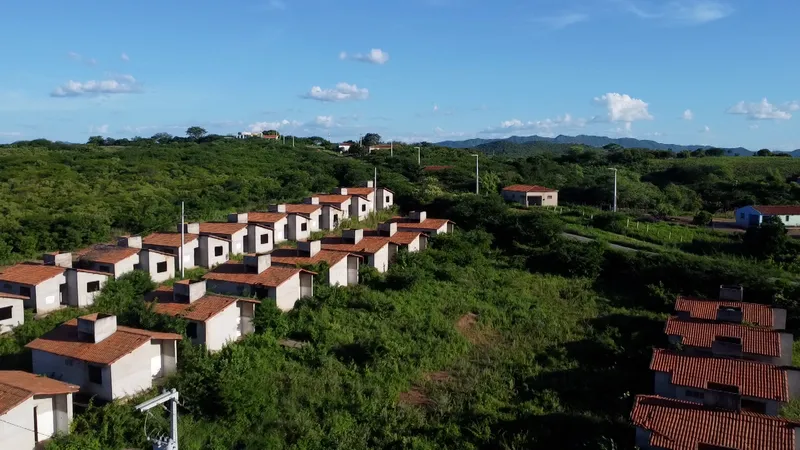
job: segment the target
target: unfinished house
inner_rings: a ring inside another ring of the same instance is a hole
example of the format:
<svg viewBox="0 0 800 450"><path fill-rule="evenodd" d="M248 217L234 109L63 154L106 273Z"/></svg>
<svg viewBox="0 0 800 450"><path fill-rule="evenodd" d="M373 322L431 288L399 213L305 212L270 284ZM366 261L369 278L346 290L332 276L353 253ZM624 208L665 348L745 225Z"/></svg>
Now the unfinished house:
<svg viewBox="0 0 800 450"><path fill-rule="evenodd" d="M230 255L231 241L216 235L200 233L200 223L183 223L184 234L190 234L198 238L198 246L194 248L193 260L196 265L206 268L212 268L227 261ZM178 231L181 232L181 224L178 224Z"/></svg>
<svg viewBox="0 0 800 450"><path fill-rule="evenodd" d="M197 234L188 234L184 233L183 248L183 258L181 258L181 233L165 233L161 232L149 235L142 239L142 248L154 250L173 255L175 264L174 273L180 273L182 263L184 269L190 269L198 266L195 258L195 253L200 244Z"/></svg>
<svg viewBox="0 0 800 450"><path fill-rule="evenodd" d="M131 247L125 247L110 245L97 245L80 254L78 260L78 265L82 268L97 272L108 273L116 279L125 274L131 272L137 268L140 263L139 248Z"/></svg>
<svg viewBox="0 0 800 450"><path fill-rule="evenodd" d="M142 249L140 252L140 263L139 267L143 270L148 272L153 282L158 283L162 283L175 277L175 256L171 254L151 249Z"/></svg>
<svg viewBox="0 0 800 450"><path fill-rule="evenodd" d="M674 316L667 319L665 331L671 344L682 348L688 355L703 356L718 356L752 360L777 365L790 365L792 361L792 350L793 338L791 334L770 329L730 323L702 322L681 320Z"/></svg>
<svg viewBox="0 0 800 450"><path fill-rule="evenodd" d="M780 330L785 329L786 323L786 309L774 308L768 305L732 301L695 299L681 296L677 298L675 306L675 315L684 320L698 320L733 323L746 324Z"/></svg>
<svg viewBox="0 0 800 450"><path fill-rule="evenodd" d="M433 237L439 234L448 233L452 233L454 228L454 223L446 219L440 219L428 218L426 211L412 211L407 218L397 217L393 218L387 222L397 223L397 227L399 231L417 231Z"/></svg>
<svg viewBox="0 0 800 450"><path fill-rule="evenodd" d="M25 346L31 350L33 372L49 376L79 386L81 392L108 401L129 396L152 387L154 380L175 373L177 366L177 354L176 343L183 336L172 333L164 333L118 326L116 316L95 313L71 320Z"/></svg>
<svg viewBox="0 0 800 450"><path fill-rule="evenodd" d="M344 218L341 203L332 202L326 203L322 203L319 196L305 197L303 205L287 205L288 212L302 212L304 207L311 219L311 231L332 230L338 227L341 219ZM349 197L341 196L346 198L349 206ZM301 208L292 208L295 206L301 206Z"/></svg>
<svg viewBox="0 0 800 450"><path fill-rule="evenodd" d="M536 185L512 185L502 189L502 196L506 201L520 204L526 207L531 206L558 206L558 191L556 190Z"/></svg>
<svg viewBox="0 0 800 450"><path fill-rule="evenodd" d="M247 248L248 224L244 223L219 222L207 222L199 224L199 235L214 236L225 240L230 243L228 250L229 255L239 255L247 252Z"/></svg>
<svg viewBox="0 0 800 450"><path fill-rule="evenodd" d="M33 450L41 447L42 443L57 435L65 435L69 433L73 415L72 394L79 391L79 387L71 384L21 371L0 371L0 447L10 450Z"/></svg>
<svg viewBox="0 0 800 450"><path fill-rule="evenodd" d="M24 302L30 298L13 294L0 292L0 334L8 333L18 326L24 323Z"/></svg>
<svg viewBox="0 0 800 450"><path fill-rule="evenodd" d="M209 290L214 292L242 297L255 297L274 300L278 308L284 311L291 310L299 299L309 296L313 296L313 272L297 268L272 266L270 253L261 255L245 255L243 263L231 261L216 268L204 276Z"/></svg>
<svg viewBox="0 0 800 450"><path fill-rule="evenodd" d="M0 292L24 297L24 307L31 309L38 314L46 313L61 308L68 303L67 269L63 267L31 263L23 263L6 268L0 275Z"/></svg>
<svg viewBox="0 0 800 450"><path fill-rule="evenodd" d="M236 223L247 223L251 225L258 225L272 230L272 243L266 243L272 246L279 243L283 242L287 239L288 223L288 216L286 213L268 212L252 212L250 213L236 213L228 215L228 221ZM260 238L254 240L253 244L261 243L263 246L263 231ZM262 253L260 248L253 250L252 246L247 253ZM254 238L256 233L253 233ZM252 234L248 232L248 235Z"/></svg>
<svg viewBox="0 0 800 450"><path fill-rule="evenodd" d="M800 385L800 370L753 361L728 358L691 356L664 349L654 349L650 367L655 377L654 393L659 396L703 404L735 411L747 411L762 414L777 416L784 405L797 396Z"/></svg>
<svg viewBox="0 0 800 450"><path fill-rule="evenodd" d="M637 448L645 450L730 450L738 449L781 450L793 450L798 448L797 423L765 415L746 412L738 412L672 399L647 395L637 395L630 418L635 428L635 443Z"/></svg>
<svg viewBox="0 0 800 450"><path fill-rule="evenodd" d="M364 230L364 236L382 236L388 238L390 242L395 245L389 250L393 251L390 255L390 262L398 251L403 250L412 253L426 250L428 237L424 233L417 231L398 231L397 223L391 222L387 222L378 225L378 230Z"/></svg>
<svg viewBox="0 0 800 450"><path fill-rule="evenodd" d="M156 313L181 318L187 321L186 335L194 345L204 345L208 351L218 351L230 342L234 342L255 331L254 322L255 308L259 301L252 299L210 294L206 293L206 281L181 280L172 287L161 287L149 295Z"/></svg>
<svg viewBox="0 0 800 450"><path fill-rule="evenodd" d="M111 277L110 273L78 268L73 267L73 255L70 253L63 253L56 252L52 253L45 253L43 256L44 265L57 268L64 271L64 275L66 279L66 288L62 288L60 299L61 304L70 306L81 307L86 307L92 305L95 299L100 293L102 288Z"/></svg>
<svg viewBox="0 0 800 450"><path fill-rule="evenodd" d="M331 207L330 216L327 218L323 217L323 223L331 227L322 229L334 229L338 227L341 220L348 218L351 206L352 199L350 195L328 194L319 194L314 196L321 205ZM307 199L306 203L310 202ZM325 213L323 210L323 216Z"/></svg>
<svg viewBox="0 0 800 450"><path fill-rule="evenodd" d="M322 240L322 249L349 253L358 255L364 258L364 264L374 268L382 273L388 270L390 255L396 253L396 245L391 243L389 238L381 236L374 236L364 237L364 230L358 229L344 229L341 237L330 237Z"/></svg>
<svg viewBox="0 0 800 450"><path fill-rule="evenodd" d="M287 220L284 226L284 235L287 240L296 241L303 241L309 238L311 231L311 215L303 212L289 212L290 209L295 210L308 210L307 206L313 207L316 205L292 205L291 209L288 204L279 204L269 206L269 212L287 214Z"/></svg>
<svg viewBox="0 0 800 450"><path fill-rule="evenodd" d="M374 188L337 188L333 194L350 196L351 201L348 216L356 220L361 220L369 216L369 215L374 209L374 204L371 198L374 198Z"/></svg>
<svg viewBox="0 0 800 450"><path fill-rule="evenodd" d="M272 265L287 267L308 267L324 262L328 267L326 275L328 284L332 286L345 286L358 284L359 276L360 255L337 251L325 250L321 249L321 240L299 242L296 249L276 249L271 254Z"/></svg>

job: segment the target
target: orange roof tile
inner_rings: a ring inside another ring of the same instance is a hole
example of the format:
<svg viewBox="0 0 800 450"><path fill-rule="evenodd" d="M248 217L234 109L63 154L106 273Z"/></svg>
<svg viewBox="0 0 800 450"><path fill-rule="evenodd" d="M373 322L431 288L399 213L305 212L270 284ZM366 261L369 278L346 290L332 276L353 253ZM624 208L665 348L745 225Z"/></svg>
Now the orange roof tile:
<svg viewBox="0 0 800 450"><path fill-rule="evenodd" d="M317 254L312 257L307 256L298 250L294 249L287 248L283 249L276 249L271 254L271 261L276 264L291 265L291 266L316 264L320 262L326 262L329 266L337 263L348 256L348 253L328 250L320 250Z"/></svg>
<svg viewBox="0 0 800 450"><path fill-rule="evenodd" d="M0 415L4 414L16 406L35 395L54 395L72 393L78 392L79 387L56 380L22 371L0 371Z"/></svg>
<svg viewBox="0 0 800 450"><path fill-rule="evenodd" d="M192 321L205 322L223 311L231 305L241 301L253 303L261 303L255 300L227 296L215 295L206 295L191 303L183 301L175 301L173 295L173 289L168 287L160 287L151 294L154 309L155 313L183 318Z"/></svg>
<svg viewBox="0 0 800 450"><path fill-rule="evenodd" d="M755 205L751 207L763 215L800 215L800 206L796 205Z"/></svg>
<svg viewBox="0 0 800 450"><path fill-rule="evenodd" d="M430 165L432 166L427 166L423 167L423 170L427 172L440 171L448 170L453 168L453 166L443 165Z"/></svg>
<svg viewBox="0 0 800 450"><path fill-rule="evenodd" d="M320 194L312 196L319 199L320 204L331 204L339 206L343 203L349 201L351 197L349 195L327 194Z"/></svg>
<svg viewBox="0 0 800 450"><path fill-rule="evenodd" d="M739 413L732 411L708 408L698 404L654 396L638 395L631 413L631 421L636 426L651 432L649 444L654 447L669 450L696 450L700 444L713 445L724 448L770 450L795 450L795 428L797 424L775 417L745 412Z"/></svg>
<svg viewBox="0 0 800 450"><path fill-rule="evenodd" d="M66 269L62 267L32 263L22 263L10 267L4 270L0 275L0 281L15 283L33 286L37 285L43 282L65 273Z"/></svg>
<svg viewBox="0 0 800 450"><path fill-rule="evenodd" d="M676 385L701 389L708 389L708 383L726 384L738 387L740 395L787 402L789 398L788 376L786 371L779 366L753 361L725 358L689 356L663 349L655 349L649 368L654 371L670 373L672 383Z"/></svg>
<svg viewBox="0 0 800 450"><path fill-rule="evenodd" d="M287 204L286 209L287 213L309 215L314 213L322 208L322 205L304 204Z"/></svg>
<svg viewBox="0 0 800 450"><path fill-rule="evenodd" d="M438 230L451 221L446 219L442 219L428 218L422 222L418 222L407 218L396 217L386 221L397 223L398 229L403 229L426 230L434 231Z"/></svg>
<svg viewBox="0 0 800 450"><path fill-rule="evenodd" d="M253 223L261 223L272 224L284 219L287 217L287 213L269 212L249 212L248 215L248 222Z"/></svg>
<svg viewBox="0 0 800 450"><path fill-rule="evenodd" d="M361 196L367 196L374 193L374 188L362 187L346 187L348 196L354 195Z"/></svg>
<svg viewBox="0 0 800 450"><path fill-rule="evenodd" d="M256 286L277 287L284 283L296 274L303 272L308 272L297 268L277 267L271 266L260 274L250 273L245 271L245 267L243 263L230 261L217 267L213 270L204 275L203 279L231 282Z"/></svg>
<svg viewBox="0 0 800 450"><path fill-rule="evenodd" d="M325 250L330 250L342 252L346 252L368 254L375 254L390 243L389 238L376 236L364 236L362 240L355 244L350 244L342 238L326 238L322 240L322 248Z"/></svg>
<svg viewBox="0 0 800 450"><path fill-rule="evenodd" d="M770 329L753 327L737 324L684 321L672 316L666 322L665 331L666 335L674 335L681 336L683 345L710 349L716 336L740 338L742 345L742 351L746 353L774 357L781 357L781 333Z"/></svg>
<svg viewBox="0 0 800 450"><path fill-rule="evenodd" d="M165 233L155 233L143 238L143 245L149 245L161 247L166 247L177 248L181 247L181 233ZM198 239L198 235L194 234L184 233L184 243L188 243Z"/></svg>
<svg viewBox="0 0 800 450"><path fill-rule="evenodd" d="M760 326L769 327L774 325L772 307L768 305L752 303L723 301L715 300L703 300L684 297L678 297L675 306L675 311L688 312L692 319L710 320L713 321L717 319L717 312L720 307L737 307L742 309L743 321Z"/></svg>
<svg viewBox="0 0 800 450"><path fill-rule="evenodd" d="M508 186L503 188L504 191L519 192L559 192L556 190L537 185L523 185L519 184L515 185Z"/></svg>
<svg viewBox="0 0 800 450"><path fill-rule="evenodd" d="M231 236L247 228L247 224L243 223L217 222L206 222L199 225L201 233L227 236Z"/></svg>
<svg viewBox="0 0 800 450"><path fill-rule="evenodd" d="M26 345L27 348L103 365L109 365L155 339L174 340L182 339L181 335L170 333L164 333L118 326L115 333L98 343L83 342L78 339L77 324L77 318L65 323ZM88 320L91 316L86 316Z"/></svg>
<svg viewBox="0 0 800 450"><path fill-rule="evenodd" d="M387 238L391 243L398 245L409 245L424 234L419 231L398 231L393 235L391 237L387 236L382 236L378 230L364 230L364 237L371 236L379 236Z"/></svg>
<svg viewBox="0 0 800 450"><path fill-rule="evenodd" d="M80 258L81 260L107 264L116 264L139 253L140 249L136 248L122 247L103 245L101 246L97 246L85 253Z"/></svg>

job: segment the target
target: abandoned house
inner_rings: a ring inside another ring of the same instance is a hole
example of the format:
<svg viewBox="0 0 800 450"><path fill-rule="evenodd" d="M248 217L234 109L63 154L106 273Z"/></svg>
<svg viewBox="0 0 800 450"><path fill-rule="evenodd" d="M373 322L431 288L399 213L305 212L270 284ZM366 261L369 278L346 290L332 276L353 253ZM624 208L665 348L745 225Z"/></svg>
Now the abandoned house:
<svg viewBox="0 0 800 450"><path fill-rule="evenodd" d="M428 218L426 211L412 211L407 218L395 217L387 222L397 223L398 231L416 231L424 233L429 236L433 237L439 234L448 233L452 232L455 224L447 219L440 219Z"/></svg>
<svg viewBox="0 0 800 450"><path fill-rule="evenodd" d="M536 185L512 185L502 189L502 197L507 201L517 203L527 207L530 206L558 206L558 191L556 190Z"/></svg>
<svg viewBox="0 0 800 450"><path fill-rule="evenodd" d="M404 250L411 253L422 251L427 248L427 244L428 236L421 232L417 231L398 231L397 223L393 222L379 223L377 230L364 230L364 236L382 236L387 238L396 248L390 249L395 251L390 254L390 262L393 258L397 251Z"/></svg>
<svg viewBox="0 0 800 450"><path fill-rule="evenodd" d="M348 229L343 231L341 237L331 237L322 239L322 249L355 254L359 255L364 258L364 263L368 266L373 267L382 273L388 270L390 255L396 253L396 244L392 244L388 237L378 236L374 236L364 237L364 230L358 229Z"/></svg>
<svg viewBox="0 0 800 450"><path fill-rule="evenodd" d="M374 210L373 203L369 198L374 198L374 189L370 188L336 188L333 194L351 197L348 214L349 217L355 220L361 220L369 216L370 213Z"/></svg>
<svg viewBox="0 0 800 450"><path fill-rule="evenodd" d="M272 264L276 266L295 267L308 267L324 262L328 267L326 275L328 284L332 286L345 286L358 284L359 276L360 255L337 251L321 249L321 241L316 241L299 242L296 249L287 248L274 250L271 254Z"/></svg>
<svg viewBox="0 0 800 450"><path fill-rule="evenodd" d="M287 220L284 226L284 236L287 240L296 241L302 241L307 240L311 232L311 214L304 212L290 212L290 210L299 211L307 211L309 206L313 208L317 205L291 205L283 204L269 205L269 212L287 214Z"/></svg>
<svg viewBox="0 0 800 450"><path fill-rule="evenodd" d="M82 268L104 273L108 273L116 279L125 274L134 271L140 263L139 248L125 247L110 245L97 245L81 253L78 258L78 263Z"/></svg>
<svg viewBox="0 0 800 450"><path fill-rule="evenodd" d="M138 249L139 261L134 270L142 270L148 272L152 280L157 283L160 283L175 277L176 267L176 258L175 254L165 252L150 248L142 249L142 236L123 236L118 238L117 245L119 247Z"/></svg>
<svg viewBox="0 0 800 450"><path fill-rule="evenodd" d="M342 220L349 218L349 214L351 206L352 199L350 195L327 194L318 194L314 196L306 199L306 203L312 202L315 197L319 203L324 206L328 206L331 208L328 217L325 217L325 210L323 210L323 229L331 230L337 228Z"/></svg>
<svg viewBox="0 0 800 450"><path fill-rule="evenodd" d="M183 258L181 261L181 233L172 233L158 232L142 238L142 248L155 250L167 254L173 255L175 264L174 273L180 273L181 265L186 269L196 268L198 264L195 258L196 251L199 247L198 235L184 233L183 248Z"/></svg>
<svg viewBox="0 0 800 450"><path fill-rule="evenodd" d="M228 221L234 223L247 223L251 225L259 225L264 228L272 229L272 243L267 242L271 247L287 240L288 224L288 216L286 213L272 212L252 212L248 213L237 213L229 214ZM250 228L248 228L248 236L253 235L253 237L250 241L251 245L259 244L264 245L263 239L270 240L263 237L263 230L259 236L254 233L250 233ZM254 248L251 246L246 253L261 253L268 250L260 248Z"/></svg>
<svg viewBox="0 0 800 450"><path fill-rule="evenodd" d="M247 246L248 224L243 223L217 222L205 222L199 224L199 234L218 237L229 242L228 254L232 255L239 255L247 252Z"/></svg>
<svg viewBox="0 0 800 450"><path fill-rule="evenodd" d="M193 260L195 265L210 269L229 260L231 244L230 240L217 235L200 233L200 223L185 223L183 226L185 235L190 234L197 237L198 245L194 250ZM181 232L181 224L178 224L178 232ZM181 243L179 238L178 243Z"/></svg>
<svg viewBox="0 0 800 450"><path fill-rule="evenodd" d="M25 298L23 307L31 309L38 314L49 312L62 307L67 303L68 295L66 269L62 267L31 263L22 263L6 268L0 275L0 289L3 293L12 294Z"/></svg>
<svg viewBox="0 0 800 450"><path fill-rule="evenodd" d="M28 297L7 293L0 292L0 334L8 333L18 326L24 323L24 302L29 299Z"/></svg>
<svg viewBox="0 0 800 450"><path fill-rule="evenodd" d="M153 386L153 380L175 373L177 366L177 342L183 336L172 333L164 333L118 326L116 316L96 313L71 320L26 345L31 350L33 372L49 376L79 386L82 393L93 395L108 401L129 396Z"/></svg>
<svg viewBox="0 0 800 450"><path fill-rule="evenodd" d="M675 315L684 320L700 320L748 324L780 330L785 329L786 323L786 309L774 308L768 305L752 303L736 302L717 300L701 300L681 296L676 300L675 309Z"/></svg>

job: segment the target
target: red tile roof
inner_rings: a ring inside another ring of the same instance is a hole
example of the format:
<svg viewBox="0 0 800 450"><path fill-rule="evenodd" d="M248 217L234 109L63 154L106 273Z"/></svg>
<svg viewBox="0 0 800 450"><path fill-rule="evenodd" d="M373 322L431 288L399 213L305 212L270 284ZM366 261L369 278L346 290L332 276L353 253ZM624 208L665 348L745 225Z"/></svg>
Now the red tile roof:
<svg viewBox="0 0 800 450"><path fill-rule="evenodd" d="M26 400L36 395L54 395L72 393L78 392L79 387L56 380L41 376L21 371L0 371L0 415L3 415Z"/></svg>
<svg viewBox="0 0 800 450"><path fill-rule="evenodd" d="M315 213L323 207L321 205L305 204L287 204L286 209L287 213L301 214L305 215L309 215Z"/></svg>
<svg viewBox="0 0 800 450"><path fill-rule="evenodd" d="M768 305L752 303L723 301L715 300L703 300L684 297L678 297L676 301L675 310L689 313L692 319L711 320L716 320L719 307L736 307L741 308L743 316L743 320L748 323L766 327L771 327L774 325L772 307Z"/></svg>
<svg viewBox="0 0 800 450"><path fill-rule="evenodd" d="M321 194L317 195L313 195L319 199L320 204L330 204L338 206L341 206L341 204L346 202L351 199L350 195L326 194Z"/></svg>
<svg viewBox="0 0 800 450"><path fill-rule="evenodd" d="M763 215L800 215L800 206L794 205L755 205L751 207Z"/></svg>
<svg viewBox="0 0 800 450"><path fill-rule="evenodd" d="M322 240L322 248L325 250L331 250L341 252L361 253L366 254L372 254L376 253L391 242L388 237L368 236L364 236L362 240L355 244L351 244L342 238L326 238Z"/></svg>
<svg viewBox="0 0 800 450"><path fill-rule="evenodd" d="M253 223L263 223L272 224L284 219L287 217L287 213L269 212L249 212L248 215L248 222Z"/></svg>
<svg viewBox="0 0 800 450"><path fill-rule="evenodd" d="M102 245L104 246L97 246L85 253L80 258L81 260L113 265L133 256L138 255L140 249L136 248Z"/></svg>
<svg viewBox="0 0 800 450"><path fill-rule="evenodd" d="M759 362L726 358L689 356L662 349L655 349L650 365L650 370L670 373L672 383L676 385L700 389L708 389L708 382L731 385L738 387L740 395L784 402L789 402L788 374L782 367Z"/></svg>
<svg viewBox="0 0 800 450"><path fill-rule="evenodd" d="M382 236L378 230L364 230L364 237L381 236L386 238L392 243L398 245L409 245L424 234L419 231L397 231L392 237L386 236Z"/></svg>
<svg viewBox="0 0 800 450"><path fill-rule="evenodd" d="M165 233L155 233L143 238L143 245L149 245L161 247L166 247L177 248L181 247L181 233ZM194 234L184 233L184 243L188 243L198 239L198 235Z"/></svg>
<svg viewBox="0 0 800 450"><path fill-rule="evenodd" d="M517 192L525 192L523 193L532 192L559 192L556 190L545 187L537 185L524 185L518 184L509 186L503 188L504 191Z"/></svg>
<svg viewBox="0 0 800 450"><path fill-rule="evenodd" d="M374 188L364 187L347 187L347 195L349 196L353 195L366 197L367 196L374 193Z"/></svg>
<svg viewBox="0 0 800 450"><path fill-rule="evenodd" d="M723 448L756 450L795 450L795 428L797 424L775 417L745 412L741 413L730 411L708 408L698 404L654 396L638 395L631 413L631 421L636 426L651 432L649 444L654 447L670 450L696 450L699 444L715 445Z"/></svg>
<svg viewBox="0 0 800 450"><path fill-rule="evenodd" d="M440 171L448 170L453 168L453 166L443 165L430 165L432 166L427 166L423 167L423 170L427 172Z"/></svg>
<svg viewBox="0 0 800 450"><path fill-rule="evenodd" d="M183 301L175 301L173 295L173 289L168 287L160 287L147 296L149 301L154 302L153 306L155 313L183 318L189 320L200 322L205 322L223 311L231 305L240 301L252 303L261 303L256 300L228 296L214 295L206 295L191 303Z"/></svg>
<svg viewBox="0 0 800 450"><path fill-rule="evenodd" d="M34 286L65 273L66 269L62 267L32 263L22 263L10 267L4 270L0 275L0 281Z"/></svg>
<svg viewBox="0 0 800 450"><path fill-rule="evenodd" d="M243 223L217 222L206 222L199 225L201 233L226 236L230 236L247 228L247 224Z"/></svg>
<svg viewBox="0 0 800 450"><path fill-rule="evenodd" d="M27 348L103 365L109 365L155 339L172 340L179 340L183 338L179 334L156 332L126 327L118 326L115 333L98 343L83 342L78 339L77 324L77 318L65 323L26 345ZM88 319L96 318L96 314L84 317Z"/></svg>
<svg viewBox="0 0 800 450"><path fill-rule="evenodd" d="M399 217L395 217L387 221L388 222L397 223L398 230L404 229L413 230L423 230L436 231L442 228L445 224L453 222L445 219L428 218L422 222L418 222L408 218Z"/></svg>
<svg viewBox="0 0 800 450"><path fill-rule="evenodd" d="M213 270L204 275L203 279L210 280L223 281L256 286L277 287L285 282L295 275L301 272L313 273L296 268L279 267L271 266L263 272L259 274L246 272L244 264L237 262L230 261L217 267Z"/></svg>
<svg viewBox="0 0 800 450"><path fill-rule="evenodd" d="M316 264L320 262L325 262L332 266L348 256L348 253L328 250L320 250L317 254L312 257L307 256L296 249L284 248L286 249L276 249L271 254L271 261L276 264L291 265L291 266Z"/></svg>
<svg viewBox="0 0 800 450"><path fill-rule="evenodd" d="M770 329L737 324L684 321L675 317L671 317L666 321L665 334L681 336L683 345L710 349L716 336L740 338L742 345L742 351L746 353L774 357L781 357L781 333Z"/></svg>

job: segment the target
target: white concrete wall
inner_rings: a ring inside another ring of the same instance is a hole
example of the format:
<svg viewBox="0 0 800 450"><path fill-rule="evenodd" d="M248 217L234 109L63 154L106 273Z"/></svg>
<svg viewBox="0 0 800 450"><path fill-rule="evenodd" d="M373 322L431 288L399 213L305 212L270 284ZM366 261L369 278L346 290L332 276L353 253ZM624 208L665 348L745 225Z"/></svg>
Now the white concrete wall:
<svg viewBox="0 0 800 450"><path fill-rule="evenodd" d="M309 228L310 232L320 231L322 229L323 219L323 210L322 206L319 210L311 214L310 213Z"/></svg>
<svg viewBox="0 0 800 450"><path fill-rule="evenodd" d="M359 220L366 218L373 210L373 204L370 200L366 200L362 197L356 196L351 198L350 216Z"/></svg>
<svg viewBox="0 0 800 450"><path fill-rule="evenodd" d="M199 238L200 242L200 261L195 261L199 266L207 268L212 268L229 260L230 244L224 240L210 236L202 236ZM221 249L222 253L220 256L216 256L215 249Z"/></svg>
<svg viewBox="0 0 800 450"><path fill-rule="evenodd" d="M410 253L419 252L421 249L420 241L421 235L418 235L412 242L407 245L407 251Z"/></svg>
<svg viewBox="0 0 800 450"><path fill-rule="evenodd" d="M240 314L240 309L235 302L207 321L205 329L205 340L206 348L211 351L216 351L220 350L229 343L235 341L239 338L238 325Z"/></svg>
<svg viewBox="0 0 800 450"><path fill-rule="evenodd" d="M135 270L135 266L140 263L140 258L139 254L135 254L127 258L126 258L114 265L113 270L113 274L115 279L120 277Z"/></svg>
<svg viewBox="0 0 800 450"><path fill-rule="evenodd" d="M67 280L69 297L68 301L70 306L84 307L92 305L95 299L100 293L103 287L109 279L110 275L103 275L95 273L76 270L68 270L67 275ZM88 292L88 284L93 282L99 282L100 289L93 292Z"/></svg>
<svg viewBox="0 0 800 450"><path fill-rule="evenodd" d="M282 219L274 223L274 245L285 241L289 238L284 231L285 226L288 224L288 215L287 218Z"/></svg>
<svg viewBox="0 0 800 450"><path fill-rule="evenodd" d="M334 286L338 285L343 286L348 286L348 276L347 265L348 257L345 257L335 264L329 267L328 274L329 285Z"/></svg>
<svg viewBox="0 0 800 450"><path fill-rule="evenodd" d="M150 342L143 345L137 349L121 358L111 365L112 394L114 399L126 397L152 387L152 382L154 377L151 372L151 363L152 359L157 358L161 359L162 355L160 342Z"/></svg>
<svg viewBox="0 0 800 450"><path fill-rule="evenodd" d="M377 193L378 197L377 200L376 209L383 210L391 208L394 204L393 199L393 193L383 189L379 188Z"/></svg>
<svg viewBox="0 0 800 450"><path fill-rule="evenodd" d="M304 241L308 239L310 235L311 225L309 219L297 214L291 214L288 216L289 232L288 240L297 241ZM305 231L302 230L303 226L305 226Z"/></svg>
<svg viewBox="0 0 800 450"><path fill-rule="evenodd" d="M106 366L102 366L102 384L96 384L89 381L88 374L88 363L83 361L33 349L32 352L32 369L33 373L43 375L68 383L80 386L81 392L97 396L102 399L113 400L111 385L112 379L110 367Z"/></svg>
<svg viewBox="0 0 800 450"><path fill-rule="evenodd" d="M253 253L260 254L269 252L273 250L275 241L273 230L252 224L248 226L248 244L247 248L248 253ZM268 239L266 243L261 243L262 236L266 235Z"/></svg>
<svg viewBox="0 0 800 450"><path fill-rule="evenodd" d="M198 266L197 265L194 256L194 249L199 247L199 239L184 243L184 269L190 269ZM179 248L164 247L148 245L144 245L144 248L151 248L160 252L174 255L175 261L174 260L175 269L175 273L180 273L180 253Z"/></svg>
<svg viewBox="0 0 800 450"><path fill-rule="evenodd" d="M147 271L150 275L152 280L158 284L175 277L175 272L176 266L174 262L174 257L169 257L162 254L145 250L141 252L141 265L143 270ZM167 268L166 272L158 272L158 263L165 262L167 263Z"/></svg>
<svg viewBox="0 0 800 450"><path fill-rule="evenodd" d="M735 210L735 217L737 226L744 228L748 228L751 224L751 220L755 221L752 225L757 225L761 223L760 213L756 212L752 206L745 206ZM752 220L751 216L755 216Z"/></svg>
<svg viewBox="0 0 800 450"><path fill-rule="evenodd" d="M295 303L301 298L300 291L300 277L298 272L278 287L277 286L275 300L278 308L283 311L288 311L293 309Z"/></svg>
<svg viewBox="0 0 800 450"><path fill-rule="evenodd" d="M3 298L1 293L0 296L0 308L11 307L11 318L3 320L0 320L0 334L6 333L12 331L15 327L24 323L24 305L22 300L18 299L13 299Z"/></svg>
<svg viewBox="0 0 800 450"><path fill-rule="evenodd" d="M36 313L42 313L52 311L64 307L61 303L63 300L60 291L60 286L67 283L67 279L66 275L60 275L41 283L31 290L32 300L35 300ZM68 297L65 301L69 301Z"/></svg>
<svg viewBox="0 0 800 450"><path fill-rule="evenodd" d="M241 230L233 234L231 238L229 253L231 255L235 255L244 254L246 245L245 244L247 238L248 232L248 228L246 227Z"/></svg>
<svg viewBox="0 0 800 450"><path fill-rule="evenodd" d="M35 401L32 397L0 416L0 448L11 450L29 450L33 449L36 443L34 433L34 416L33 409Z"/></svg>
<svg viewBox="0 0 800 450"><path fill-rule="evenodd" d="M378 272L383 273L387 271L388 269L390 255L389 254L389 245L386 245L374 254L368 255L366 263L370 266L376 268Z"/></svg>

